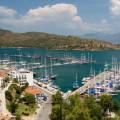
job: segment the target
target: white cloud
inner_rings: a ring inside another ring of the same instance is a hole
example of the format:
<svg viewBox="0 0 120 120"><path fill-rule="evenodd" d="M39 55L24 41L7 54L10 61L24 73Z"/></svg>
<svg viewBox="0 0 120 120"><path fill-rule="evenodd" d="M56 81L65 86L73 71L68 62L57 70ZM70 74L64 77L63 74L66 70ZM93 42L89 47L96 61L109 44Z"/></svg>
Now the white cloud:
<svg viewBox="0 0 120 120"><path fill-rule="evenodd" d="M111 5L110 9L113 15L118 16L120 16L120 0L111 0Z"/></svg>
<svg viewBox="0 0 120 120"><path fill-rule="evenodd" d="M15 10L7 8L7 7L0 6L0 17L13 17L17 12Z"/></svg>
<svg viewBox="0 0 120 120"><path fill-rule="evenodd" d="M79 35L80 33L91 32L101 31L102 28L103 30L103 25L105 29L105 27L109 27L105 24L108 24L106 20L103 21L99 23L89 23L82 19L81 16L78 15L78 11L76 6L72 4L65 4L61 3L49 6L51 5L35 8L37 9L30 9L24 16L20 16L19 14L16 15L17 12L14 10L3 7L6 15L11 16L10 18L0 17L0 25L5 26L9 26L9 28L12 28L16 30L23 31L39 31L56 33L61 34L75 34ZM2 8L1 6L0 8Z"/></svg>

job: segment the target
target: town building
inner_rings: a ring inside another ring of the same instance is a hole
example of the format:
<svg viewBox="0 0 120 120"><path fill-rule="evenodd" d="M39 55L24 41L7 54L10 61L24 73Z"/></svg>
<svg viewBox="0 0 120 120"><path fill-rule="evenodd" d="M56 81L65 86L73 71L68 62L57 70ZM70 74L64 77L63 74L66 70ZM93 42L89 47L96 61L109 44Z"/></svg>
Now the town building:
<svg viewBox="0 0 120 120"><path fill-rule="evenodd" d="M27 81L29 84L29 86L33 86L33 72L26 69L20 68L22 69L17 70L19 69L12 69L11 71L11 75L12 77L17 79L22 87Z"/></svg>

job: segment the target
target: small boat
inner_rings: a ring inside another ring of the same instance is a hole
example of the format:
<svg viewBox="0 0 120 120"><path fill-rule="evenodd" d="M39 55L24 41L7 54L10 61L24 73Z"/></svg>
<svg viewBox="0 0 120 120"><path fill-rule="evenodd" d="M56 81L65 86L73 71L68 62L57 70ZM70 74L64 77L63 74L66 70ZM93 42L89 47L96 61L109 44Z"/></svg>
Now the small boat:
<svg viewBox="0 0 120 120"><path fill-rule="evenodd" d="M53 66L59 66L63 64L60 63L54 63Z"/></svg>
<svg viewBox="0 0 120 120"><path fill-rule="evenodd" d="M77 78L77 73L76 76L76 80L73 84L73 89L75 90L79 88L79 86Z"/></svg>
<svg viewBox="0 0 120 120"><path fill-rule="evenodd" d="M70 64L70 62L65 62L62 64L66 65Z"/></svg>

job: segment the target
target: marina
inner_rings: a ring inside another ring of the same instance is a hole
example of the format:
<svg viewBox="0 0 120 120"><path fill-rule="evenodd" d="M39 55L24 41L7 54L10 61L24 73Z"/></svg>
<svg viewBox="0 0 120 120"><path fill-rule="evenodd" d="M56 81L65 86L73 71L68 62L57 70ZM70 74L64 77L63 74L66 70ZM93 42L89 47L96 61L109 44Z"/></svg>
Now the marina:
<svg viewBox="0 0 120 120"><path fill-rule="evenodd" d="M51 87L54 89L59 90L65 93L72 91L74 92L70 93L71 94L79 93L80 94L97 94L97 95L101 94L101 91L105 91L102 93L108 93L113 95L117 95L118 99L119 97L119 90L117 85L119 85L119 80L115 81L112 79L117 76L116 80L117 79L119 79L119 54L115 51L114 51L117 57L113 57L112 54L108 56L103 56L102 52L93 52L71 51L67 52L72 54L70 55L59 57L60 55L64 53L64 51L60 52L62 51L57 52L57 55L54 55L57 51L51 51L53 52L52 56L50 52L50 56L48 59L48 55L46 58L46 53L49 54L49 51L38 49L33 49L34 52L30 54L31 49L22 49L22 47L19 51L23 51L19 53L17 48L12 48L4 49L6 48L0 50L1 54L0 59L1 57L0 63L1 69L3 69L7 67L20 69L21 68L27 69L28 70L33 71L35 81L39 84L44 83L42 84L47 85L48 88ZM92 57L88 57L90 62L86 64L87 63L74 62L72 61L82 60L86 60L85 55L85 54L89 56L92 55ZM62 58L56 60L55 58ZM16 55L17 51L19 55ZM112 86L111 88L108 86ZM100 55L98 56L95 55Z"/></svg>

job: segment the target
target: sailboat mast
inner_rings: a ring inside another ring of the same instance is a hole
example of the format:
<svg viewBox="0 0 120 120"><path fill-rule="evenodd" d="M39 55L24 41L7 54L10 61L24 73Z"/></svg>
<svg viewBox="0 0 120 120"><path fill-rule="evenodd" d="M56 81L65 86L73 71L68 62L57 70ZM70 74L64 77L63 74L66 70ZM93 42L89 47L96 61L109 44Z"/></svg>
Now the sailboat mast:
<svg viewBox="0 0 120 120"><path fill-rule="evenodd" d="M51 77L53 73L52 64L52 59L50 59L51 63Z"/></svg>
<svg viewBox="0 0 120 120"><path fill-rule="evenodd" d="M76 83L77 81L77 72L76 74Z"/></svg>
<svg viewBox="0 0 120 120"><path fill-rule="evenodd" d="M46 56L45 58L45 76L47 76L47 72L46 65Z"/></svg>

